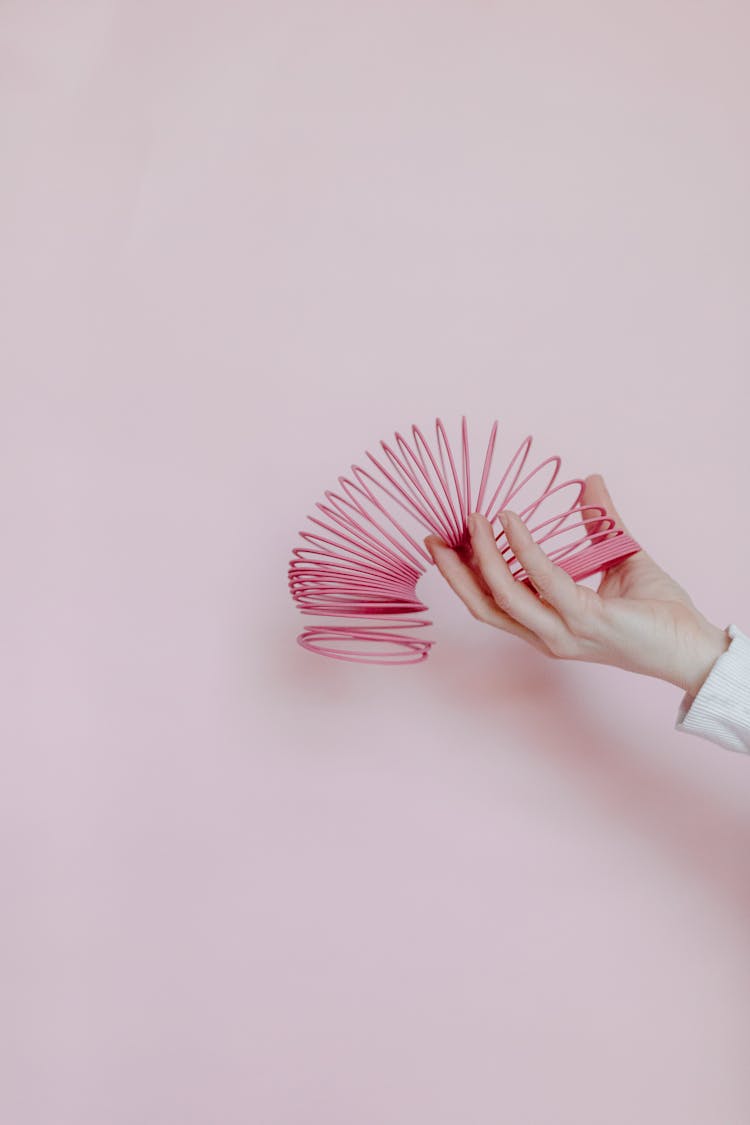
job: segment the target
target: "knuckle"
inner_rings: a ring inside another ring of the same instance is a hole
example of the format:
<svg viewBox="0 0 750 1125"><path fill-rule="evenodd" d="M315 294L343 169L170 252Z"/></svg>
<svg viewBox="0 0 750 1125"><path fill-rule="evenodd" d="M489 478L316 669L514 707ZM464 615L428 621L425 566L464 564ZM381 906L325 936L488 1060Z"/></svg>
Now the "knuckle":
<svg viewBox="0 0 750 1125"><path fill-rule="evenodd" d="M560 659L572 658L576 651L576 647L575 638L566 633L560 633L554 635L547 640L547 645L551 654Z"/></svg>
<svg viewBox="0 0 750 1125"><path fill-rule="evenodd" d="M504 588L496 586L492 586L492 593L493 599L498 608L505 613L509 613L511 600L508 592Z"/></svg>
<svg viewBox="0 0 750 1125"><path fill-rule="evenodd" d="M593 639L597 634L601 613L601 604L598 594L586 587L576 587L576 598L566 610L564 617L569 630L576 637L582 639Z"/></svg>
<svg viewBox="0 0 750 1125"><path fill-rule="evenodd" d="M570 632L577 638L582 640L589 638L591 632L590 623L586 615L576 611L565 613L565 622Z"/></svg>
<svg viewBox="0 0 750 1125"><path fill-rule="evenodd" d="M537 568L534 574L530 576L534 588L542 599L549 603L560 599L564 591L563 578L560 569L556 567L550 568Z"/></svg>
<svg viewBox="0 0 750 1125"><path fill-rule="evenodd" d="M550 604L555 600L556 583L548 577L541 577L533 580L533 585L541 599Z"/></svg>

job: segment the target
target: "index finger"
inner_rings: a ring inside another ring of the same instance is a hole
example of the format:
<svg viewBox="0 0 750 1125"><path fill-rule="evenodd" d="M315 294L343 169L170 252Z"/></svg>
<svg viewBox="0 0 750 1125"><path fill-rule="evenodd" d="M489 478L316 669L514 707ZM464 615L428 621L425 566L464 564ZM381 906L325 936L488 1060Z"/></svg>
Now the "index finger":
<svg viewBox="0 0 750 1125"><path fill-rule="evenodd" d="M424 538L424 542L441 574L476 619L504 630L547 652L547 650L536 634L500 608L492 595L484 590L472 568L459 557L458 553L437 537L431 535Z"/></svg>

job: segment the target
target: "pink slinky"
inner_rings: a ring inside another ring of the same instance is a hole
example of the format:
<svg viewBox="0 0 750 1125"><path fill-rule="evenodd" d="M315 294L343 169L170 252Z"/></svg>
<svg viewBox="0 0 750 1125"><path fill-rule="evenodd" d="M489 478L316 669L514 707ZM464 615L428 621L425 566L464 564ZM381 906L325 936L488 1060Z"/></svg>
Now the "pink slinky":
<svg viewBox="0 0 750 1125"><path fill-rule="evenodd" d="M302 613L332 617L334 622L308 626L296 639L306 650L337 659L376 664L416 663L426 659L434 641L411 634L433 623L415 615L428 610L417 594L417 583L433 560L416 535L435 534L455 549L466 550L470 543L467 521L470 512L478 511L494 525L498 515L546 465L554 466L549 481L518 513L539 545L582 527L583 536L544 553L577 581L610 567L641 550L640 545L622 529L614 529L614 521L601 506L579 504L586 483L580 477L553 485L560 469L560 457L548 457L520 479L533 439L529 434L514 453L497 486L490 483L499 422L494 421L482 463L476 498L472 501L471 470L467 420L462 417L460 452L456 459L441 419L435 419L436 438L432 449L418 426L411 426L412 444L397 432L394 447L381 440L382 459L366 452L375 472L353 465L350 477L338 477L343 496L328 489L316 506L326 518L307 517L320 531L301 531L300 536L310 546L294 548L288 572L290 592ZM536 511L552 497L571 485L580 487L575 501L539 523L530 522ZM514 555L502 530L494 537L515 579L528 583L528 575Z"/></svg>

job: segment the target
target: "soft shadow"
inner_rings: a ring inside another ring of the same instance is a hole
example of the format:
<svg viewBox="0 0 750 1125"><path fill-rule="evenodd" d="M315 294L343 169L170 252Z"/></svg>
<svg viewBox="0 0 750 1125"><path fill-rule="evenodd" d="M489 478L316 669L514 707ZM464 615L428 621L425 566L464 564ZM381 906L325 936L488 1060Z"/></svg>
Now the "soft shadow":
<svg viewBox="0 0 750 1125"><path fill-rule="evenodd" d="M643 751L616 728L623 715L607 723L593 711L579 682L571 684L562 663L544 657L521 643L504 645L501 654L495 645L494 658L453 636L445 646L451 657L443 660L434 649L430 672L443 698L452 699L457 709L483 713L499 721L521 702L521 716L516 712L512 725L528 732L536 756L544 754L560 768L575 774L577 781L609 815L635 828L674 863L702 882L735 915L750 920L750 807L746 815L676 770L667 758L644 760ZM665 708L670 718L677 708L677 695L672 708ZM716 745L712 748L718 754L732 753ZM692 736L679 734L686 741Z"/></svg>
<svg viewBox="0 0 750 1125"><path fill-rule="evenodd" d="M515 638L498 638L489 631L469 638L463 630L438 630L429 660L420 666L380 668L337 661L307 653L294 643L294 636L277 627L266 631L261 668L255 668L271 698L283 695L293 713L304 717L315 711L327 716L330 706L396 677L417 675L421 692L434 693L444 704L461 713L484 714L499 725L512 713L514 730L527 732L537 758L543 754L561 771L575 775L576 783L610 816L636 830L675 865L703 884L735 916L750 921L750 807L746 814L679 771L675 760L662 754L649 759L617 725L627 719L621 711L608 723L592 708L584 683L567 676L564 662L546 658ZM677 706L677 694L665 709L670 722ZM732 753L717 746L710 747L717 754ZM655 731L653 742L657 748L661 731ZM691 735L676 735L687 742ZM638 685L633 677L634 699Z"/></svg>

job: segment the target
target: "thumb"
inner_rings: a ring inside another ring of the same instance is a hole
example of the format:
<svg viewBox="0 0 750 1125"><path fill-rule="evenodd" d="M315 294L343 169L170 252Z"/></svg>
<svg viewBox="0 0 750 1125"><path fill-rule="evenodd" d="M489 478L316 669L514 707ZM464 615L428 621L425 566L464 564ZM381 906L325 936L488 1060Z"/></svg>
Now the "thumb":
<svg viewBox="0 0 750 1125"><path fill-rule="evenodd" d="M598 473L589 475L585 480L580 503L582 507L589 505L596 505L605 509L607 516L614 520L614 526L608 530L613 531L619 529L630 535L630 532L616 508L602 476ZM583 511L581 517L587 520L592 519L586 526L589 535L594 535L603 527L606 516L598 517L598 513Z"/></svg>

